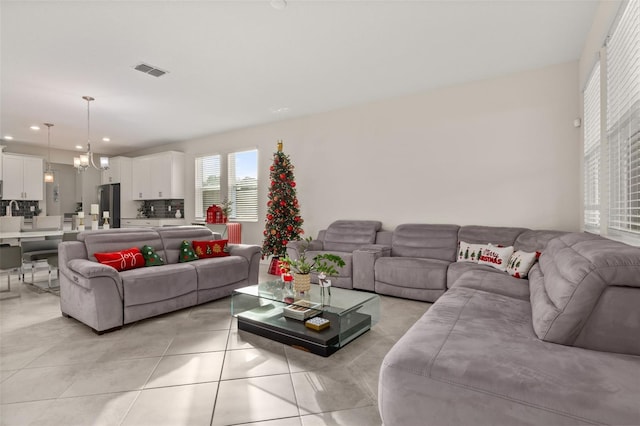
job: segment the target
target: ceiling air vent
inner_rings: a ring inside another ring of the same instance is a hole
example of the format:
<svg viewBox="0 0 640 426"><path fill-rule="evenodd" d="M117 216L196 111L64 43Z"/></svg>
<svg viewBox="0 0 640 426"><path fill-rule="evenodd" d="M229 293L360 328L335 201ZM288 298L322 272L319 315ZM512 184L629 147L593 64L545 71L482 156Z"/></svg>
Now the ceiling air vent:
<svg viewBox="0 0 640 426"><path fill-rule="evenodd" d="M158 68L148 65L149 64L140 63L140 64L134 67L134 69L153 76L156 77L160 77L167 73L167 71L162 70Z"/></svg>

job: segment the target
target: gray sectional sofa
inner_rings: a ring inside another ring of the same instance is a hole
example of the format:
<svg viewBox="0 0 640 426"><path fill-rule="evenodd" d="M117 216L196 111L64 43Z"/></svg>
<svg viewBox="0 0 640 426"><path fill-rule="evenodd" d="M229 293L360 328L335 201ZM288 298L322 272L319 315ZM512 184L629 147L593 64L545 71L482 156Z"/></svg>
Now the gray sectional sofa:
<svg viewBox="0 0 640 426"><path fill-rule="evenodd" d="M202 226L180 227L148 228L130 228L79 232L77 241L61 242L59 248L60 302L63 315L75 318L100 333L121 327L125 324L231 295L235 288L258 283L260 246L228 244L230 256L201 259L186 263L178 263L180 246L183 240L210 240L221 239L219 235ZM94 253L119 251L144 245L152 246L165 261L164 265L120 271L97 262Z"/></svg>
<svg viewBox="0 0 640 426"><path fill-rule="evenodd" d="M548 231L494 229L499 235L482 237L479 241L498 238L513 230L515 235L502 240L530 250L542 250L540 261L530 271L529 280L513 278L493 268L470 263L451 263L447 270L447 289L429 309L394 346L384 359L380 372L378 394L381 417L386 425L572 425L593 424L640 425L640 249L585 233L554 234ZM466 232L463 226L458 232L473 243L473 237Z"/></svg>
<svg viewBox="0 0 640 426"><path fill-rule="evenodd" d="M640 425L640 249L591 234L532 230L524 228L425 224L403 224L392 231L378 230L372 244L370 235L349 253L351 285L355 289L434 303L386 355L380 370L378 393L380 414L386 426L443 425L583 425L591 424ZM512 246L517 250L542 253L526 279L515 278L493 267L470 262L456 262L459 241L468 243ZM345 248L360 221L341 221L340 239ZM346 230L350 223L355 227L353 232Z"/></svg>

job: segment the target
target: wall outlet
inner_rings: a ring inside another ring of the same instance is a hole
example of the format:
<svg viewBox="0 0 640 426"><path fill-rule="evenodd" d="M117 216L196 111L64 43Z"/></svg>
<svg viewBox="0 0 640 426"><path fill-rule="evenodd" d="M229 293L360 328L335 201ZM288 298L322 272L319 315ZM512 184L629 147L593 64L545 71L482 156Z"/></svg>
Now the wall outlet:
<svg viewBox="0 0 640 426"><path fill-rule="evenodd" d="M35 212L35 206L31 205L33 206L30 206L30 212Z"/></svg>

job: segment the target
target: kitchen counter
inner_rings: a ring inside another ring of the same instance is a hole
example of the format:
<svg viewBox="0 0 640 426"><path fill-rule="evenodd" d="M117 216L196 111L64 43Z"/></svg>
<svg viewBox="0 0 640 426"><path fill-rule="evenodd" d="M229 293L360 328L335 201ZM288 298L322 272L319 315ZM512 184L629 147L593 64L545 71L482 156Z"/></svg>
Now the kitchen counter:
<svg viewBox="0 0 640 426"><path fill-rule="evenodd" d="M54 236L58 236L62 237L64 231L60 230L40 230L36 231L28 231L6 232L0 232L0 240L8 240L6 239L20 240L34 238L42 239L42 238Z"/></svg>
<svg viewBox="0 0 640 426"><path fill-rule="evenodd" d="M153 227L172 226L176 226L185 225L186 223L185 219L165 218L122 218L120 223L121 228L144 227Z"/></svg>

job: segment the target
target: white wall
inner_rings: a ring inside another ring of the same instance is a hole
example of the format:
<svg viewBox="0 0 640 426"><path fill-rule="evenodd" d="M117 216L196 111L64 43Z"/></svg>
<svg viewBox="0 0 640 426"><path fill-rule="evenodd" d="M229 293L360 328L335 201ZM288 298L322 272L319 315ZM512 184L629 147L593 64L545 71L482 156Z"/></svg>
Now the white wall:
<svg viewBox="0 0 640 426"><path fill-rule="evenodd" d="M598 58L599 49L603 46L620 7L624 2L620 0L611 0L607 1L600 1L597 9L589 32L586 38L582 53L579 62L579 87L582 92L590 75L592 69Z"/></svg>
<svg viewBox="0 0 640 426"><path fill-rule="evenodd" d="M206 137L127 154L131 156L173 149L186 153L185 218L193 220L194 159L198 154L224 153L258 147L259 151L260 207L258 222L243 224L243 242L261 244L267 197L268 171L278 139L284 139L284 149L295 166L298 195L307 234L314 235L335 219L380 219L387 230L399 224L413 222L521 226L540 229L547 228L575 231L579 228L579 129L573 128L573 120L579 116L578 62L571 62L533 71L371 103L366 105Z"/></svg>

